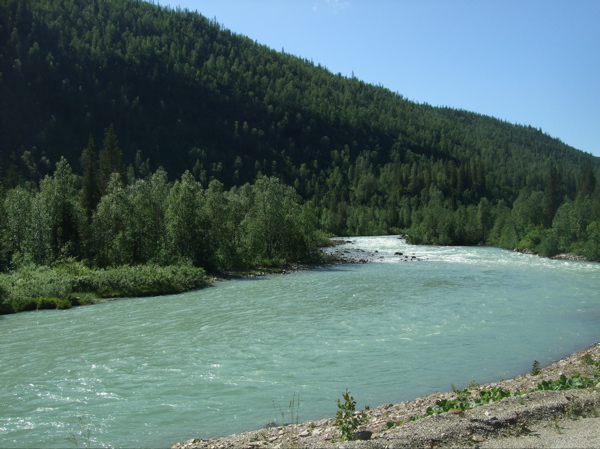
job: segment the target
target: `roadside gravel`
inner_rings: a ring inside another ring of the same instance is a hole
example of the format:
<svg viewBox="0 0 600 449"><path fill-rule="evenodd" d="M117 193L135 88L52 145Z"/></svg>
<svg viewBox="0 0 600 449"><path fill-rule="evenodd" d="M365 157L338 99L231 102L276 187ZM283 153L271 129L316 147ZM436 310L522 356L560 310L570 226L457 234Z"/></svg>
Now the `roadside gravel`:
<svg viewBox="0 0 600 449"><path fill-rule="evenodd" d="M441 399L457 399L454 392L438 393L403 403L382 405L367 412L368 422L363 429L372 431L372 438L366 441L341 441L339 431L332 418L281 427L268 428L222 438L197 439L175 444L173 448L188 449L264 448L269 449L306 448L445 448L466 447L491 448L542 447L549 448L578 447L595 448L600 447L600 384L593 388L563 391L533 391L540 382L559 379L562 374L571 377L577 373L590 378L597 369L581 359L589 353L596 362L600 361L600 342L590 348L572 355L545 368L537 375L527 374L511 379L472 387L468 390L475 396L482 390L498 387L511 391L532 391L525 395L512 397L490 404L464 411L453 411L412 421L409 418L424 415L427 409ZM388 423L405 423L388 428Z"/></svg>

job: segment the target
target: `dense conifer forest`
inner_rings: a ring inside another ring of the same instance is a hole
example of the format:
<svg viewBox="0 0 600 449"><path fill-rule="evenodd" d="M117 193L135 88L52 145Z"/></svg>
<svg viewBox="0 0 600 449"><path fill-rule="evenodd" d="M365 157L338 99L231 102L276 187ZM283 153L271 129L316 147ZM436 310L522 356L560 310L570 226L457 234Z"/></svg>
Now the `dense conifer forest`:
<svg viewBox="0 0 600 449"><path fill-rule="evenodd" d="M516 125L468 111L417 104L387 89L333 73L314 62L276 51L229 30L195 12L163 7L139 0L0 0L0 271L17 270L25 265L50 266L67 260L95 268L156 264L160 266L183 264L215 270L313 260L324 235L357 235L407 233L410 241L418 244L491 245L548 255L569 252L600 261L600 160L528 126Z"/></svg>

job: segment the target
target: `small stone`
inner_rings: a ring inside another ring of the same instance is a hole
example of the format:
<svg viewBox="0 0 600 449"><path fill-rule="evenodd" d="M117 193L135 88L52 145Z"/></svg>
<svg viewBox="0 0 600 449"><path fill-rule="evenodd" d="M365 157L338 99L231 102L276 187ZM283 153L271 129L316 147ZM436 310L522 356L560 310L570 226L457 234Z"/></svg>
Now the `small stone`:
<svg viewBox="0 0 600 449"><path fill-rule="evenodd" d="M367 430L363 430L361 431L355 431L353 434L353 439L356 440L368 440L372 437L372 432Z"/></svg>
<svg viewBox="0 0 600 449"><path fill-rule="evenodd" d="M310 436L310 432L307 430L304 431L299 434L299 437L306 437Z"/></svg>
<svg viewBox="0 0 600 449"><path fill-rule="evenodd" d="M478 435L474 435L472 438L473 441L476 442L480 443L485 441L485 440L482 436Z"/></svg>

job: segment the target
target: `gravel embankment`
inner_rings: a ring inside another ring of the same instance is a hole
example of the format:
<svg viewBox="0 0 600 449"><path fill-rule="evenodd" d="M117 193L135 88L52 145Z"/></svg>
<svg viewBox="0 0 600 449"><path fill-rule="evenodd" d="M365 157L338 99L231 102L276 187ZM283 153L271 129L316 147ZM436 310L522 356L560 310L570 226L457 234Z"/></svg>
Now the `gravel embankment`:
<svg viewBox="0 0 600 449"><path fill-rule="evenodd" d="M563 391L537 391L513 397L465 411L453 411L408 422L411 417L424 415L427 409L441 399L457 399L454 392L439 393L403 403L382 405L367 412L368 421L364 429L373 432L369 441L340 441L341 435L332 418L281 427L268 428L221 438L197 439L175 444L173 448L190 449L263 448L267 449L312 448L408 448L419 447L440 448L463 447L495 448L532 447L581 447L595 448L600 447L600 384L593 388ZM581 359L589 353L596 362L600 361L600 342L590 348L572 355L545 368L537 375L527 374L511 379L477 386L469 389L473 396L477 396L479 391L499 387L511 391L533 391L541 381L559 379L562 374L571 377L576 374L591 378L597 368ZM405 423L388 428L389 422Z"/></svg>

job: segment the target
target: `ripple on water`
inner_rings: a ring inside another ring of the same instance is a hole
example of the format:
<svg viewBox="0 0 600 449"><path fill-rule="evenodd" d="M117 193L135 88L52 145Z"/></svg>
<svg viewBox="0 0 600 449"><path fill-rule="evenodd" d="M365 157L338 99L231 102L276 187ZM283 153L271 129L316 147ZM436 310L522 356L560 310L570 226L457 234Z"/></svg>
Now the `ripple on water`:
<svg viewBox="0 0 600 449"><path fill-rule="evenodd" d="M167 446L188 438L221 435L257 428L273 420L287 420L293 411L289 401L299 397L299 419L306 420L335 415L337 398L349 387L361 407L405 400L440 390L509 377L530 370L534 358L543 364L595 342L600 322L600 271L598 264L549 260L491 248L413 247L394 237L353 238L354 245L376 254L380 263L341 266L245 281L221 283L206 290L168 297L131 299L64 311L43 311L3 317L0 374L4 382L0 394L0 447L63 447L71 434L83 439L88 429L95 446ZM418 256L423 262L401 263L396 252Z"/></svg>

